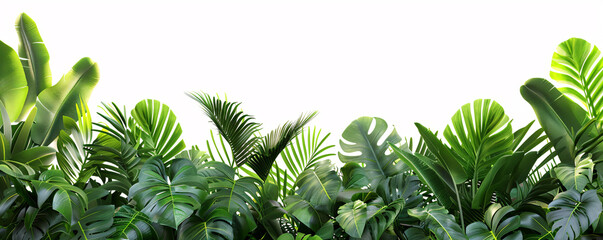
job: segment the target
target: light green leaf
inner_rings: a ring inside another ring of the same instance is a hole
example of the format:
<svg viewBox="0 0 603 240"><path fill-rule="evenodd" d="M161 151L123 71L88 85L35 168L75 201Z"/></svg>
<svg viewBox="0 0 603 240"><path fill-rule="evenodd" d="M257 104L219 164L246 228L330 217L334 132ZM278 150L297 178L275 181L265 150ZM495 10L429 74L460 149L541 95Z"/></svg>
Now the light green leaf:
<svg viewBox="0 0 603 240"><path fill-rule="evenodd" d="M576 157L576 161L575 165L561 164L555 167L554 171L557 177L562 183L566 189L572 189L580 192L584 189L586 185L592 181L593 170L594 168L594 164L590 156L584 157L580 155Z"/></svg>
<svg viewBox="0 0 603 240"><path fill-rule="evenodd" d="M32 129L31 138L37 144L45 146L51 143L58 136L60 131L63 127L63 115L75 119L77 118L77 111L76 104L81 101L87 102L93 89L99 80L99 73L97 64L88 58L83 58L75 64L69 72L63 76L57 84L42 91L38 96L38 100L35 105L38 110Z"/></svg>
<svg viewBox="0 0 603 240"><path fill-rule="evenodd" d="M359 238L361 237L364 231L365 226L368 219L367 212L367 205L363 202L359 200L354 201L346 203L339 208L338 213L336 220L349 236Z"/></svg>
<svg viewBox="0 0 603 240"><path fill-rule="evenodd" d="M16 19L15 27L19 37L19 46L18 51L25 77L27 81L28 91L27 97L25 101L24 106L19 118L25 118L25 117L36 102L38 94L52 85L52 77L49 62L49 55L46 46L41 37L36 24L27 14L21 13L17 20Z"/></svg>
<svg viewBox="0 0 603 240"><path fill-rule="evenodd" d="M28 90L27 81L23 72L22 66L18 55L12 48L0 41L0 65L0 90L0 100L4 105L8 113L10 122L17 120L23 108L27 95Z"/></svg>

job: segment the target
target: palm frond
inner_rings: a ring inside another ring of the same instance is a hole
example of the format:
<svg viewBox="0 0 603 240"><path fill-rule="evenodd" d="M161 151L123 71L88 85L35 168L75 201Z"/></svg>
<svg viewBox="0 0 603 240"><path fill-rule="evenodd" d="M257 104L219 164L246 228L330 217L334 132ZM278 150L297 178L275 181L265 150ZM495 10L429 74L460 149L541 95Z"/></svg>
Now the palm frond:
<svg viewBox="0 0 603 240"><path fill-rule="evenodd" d="M216 127L221 135L226 139L233 153L234 162L239 166L243 165L255 152L255 146L259 140L254 134L260 130L261 124L254 122L254 118L250 115L246 114L239 110L240 103L224 101L216 97L212 97L207 94L194 92L186 94L200 104L205 113Z"/></svg>
<svg viewBox="0 0 603 240"><path fill-rule="evenodd" d="M257 147L256 153L250 157L247 163L258 175L263 181L267 178L274 162L279 155L300 132L307 123L317 115L317 112L313 112L308 114L303 114L295 121L291 122L287 122L283 125L272 131L263 138L261 142Z"/></svg>

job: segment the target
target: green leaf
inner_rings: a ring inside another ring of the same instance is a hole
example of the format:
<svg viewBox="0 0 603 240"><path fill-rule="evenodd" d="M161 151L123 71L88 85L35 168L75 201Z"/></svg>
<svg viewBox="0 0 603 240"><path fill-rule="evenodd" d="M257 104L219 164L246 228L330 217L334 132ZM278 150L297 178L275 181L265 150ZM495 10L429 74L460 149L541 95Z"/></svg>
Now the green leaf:
<svg viewBox="0 0 603 240"><path fill-rule="evenodd" d="M309 202L298 195L290 195L285 198L284 202L285 208L289 215L293 217L307 227L311 229L315 232L322 228L320 227L330 219L328 214L317 209Z"/></svg>
<svg viewBox="0 0 603 240"><path fill-rule="evenodd" d="M365 172L363 167L361 167L358 163L352 162L348 162L341 168L342 176L342 182L345 189L361 189L369 184L369 179Z"/></svg>
<svg viewBox="0 0 603 240"><path fill-rule="evenodd" d="M116 229L111 239L160 239L158 232L150 219L144 214L138 211L127 205L125 205L120 207L118 211L115 214L114 221L114 225Z"/></svg>
<svg viewBox="0 0 603 240"><path fill-rule="evenodd" d="M539 233L541 237L554 237L549 225L545 219L539 215L535 213L529 212L522 212L520 215L520 219L521 221L520 226L523 228L529 229Z"/></svg>
<svg viewBox="0 0 603 240"><path fill-rule="evenodd" d="M50 165L54 157L56 152L54 148L44 146L35 147L29 148L16 154L12 156L13 160L14 160L27 165L35 169L45 168Z"/></svg>
<svg viewBox="0 0 603 240"><path fill-rule="evenodd" d="M224 240L233 239L235 230L231 225L232 217L225 211L217 211L212 214L210 218L205 221L198 217L194 216L187 219L178 229L178 239L210 240Z"/></svg>
<svg viewBox="0 0 603 240"><path fill-rule="evenodd" d="M322 130L315 128L304 128L286 148L280 154L287 168L291 182L290 185L293 185L300 173L307 169L315 166L318 161L322 160L335 155L335 154L325 152L336 145L325 145L327 139L330 135L330 132L325 135L321 135Z"/></svg>
<svg viewBox="0 0 603 240"><path fill-rule="evenodd" d="M490 167L498 161L502 156L510 153L513 145L513 134L509 118L505 113L503 108L496 102L489 99L477 99L471 104L469 103L462 106L452 117L452 124L447 126L443 134L453 151L459 156L458 160L465 170L468 176L474 183L483 180ZM420 131L430 150L432 152L445 161L445 165L451 170L453 176L462 175L455 172L455 164L451 164L455 159L448 155L446 148L433 143L433 137L427 138L420 127ZM472 184L473 194L477 189L477 184Z"/></svg>
<svg viewBox="0 0 603 240"><path fill-rule="evenodd" d="M57 84L42 91L38 96L38 100L35 107L38 109L32 129L31 137L34 142L40 145L48 145L58 136L60 131L63 127L63 115L75 119L77 118L77 111L76 104L81 101L87 102L93 89L98 82L99 78L98 65L88 58L83 58L77 62L67 74L65 74Z"/></svg>
<svg viewBox="0 0 603 240"><path fill-rule="evenodd" d="M586 185L592 181L593 170L594 168L594 164L590 156L582 158L582 156L577 156L575 165L561 164L554 169L556 176L562 183L566 189L572 189L580 192L584 189Z"/></svg>
<svg viewBox="0 0 603 240"><path fill-rule="evenodd" d="M23 72L22 66L18 55L12 48L0 41L0 62L3 62L0 66L0 90L0 100L4 105L8 113L10 122L17 120L23 108L27 95L28 90L27 81Z"/></svg>
<svg viewBox="0 0 603 240"><path fill-rule="evenodd" d="M519 216L515 215L513 207L507 206L502 207L500 204L496 203L490 205L484 215L485 224L482 222L475 222L467 226L467 234L471 240L478 239L507 239L508 235L513 235L513 232L519 228L521 221Z"/></svg>
<svg viewBox="0 0 603 240"><path fill-rule="evenodd" d="M37 194L37 204L39 208L46 202L48 198L52 196L52 208L60 213L71 225L75 224L76 219L84 213L88 205L88 199L86 193L81 189L71 185L64 177L63 173L58 170L48 170L41 173L38 180L32 180L31 182Z"/></svg>
<svg viewBox="0 0 603 240"><path fill-rule="evenodd" d="M563 94L549 82L544 79L534 78L527 81L520 89L521 95L533 108L539 122L548 137L554 144L557 155L562 163L573 164L577 153L574 138L576 134L588 120L587 112Z"/></svg>
<svg viewBox="0 0 603 240"><path fill-rule="evenodd" d="M467 239L467 237L464 233L460 226L456 222L454 216L450 215L447 210L443 207L436 204L430 204L423 208L414 208L408 210L409 215L415 217L424 222L431 232L432 232L440 239L447 239L452 240L463 239Z"/></svg>
<svg viewBox="0 0 603 240"><path fill-rule="evenodd" d="M167 105L163 104L156 100L147 99L137 103L131 114L134 118L136 123L142 130L142 137L145 147L152 149L152 154L161 156L164 159L170 159L185 149L185 143L181 138L182 130L179 123L177 123L176 116Z"/></svg>
<svg viewBox="0 0 603 240"><path fill-rule="evenodd" d="M398 158L394 153L386 153L389 147L388 143L393 144L397 144L402 140L394 128L386 138L384 142L379 142L388 129L388 124L382 118L360 117L352 122L344 131L342 135L342 140L340 140L340 145L343 152L338 153L339 158L343 163L354 162L360 164L365 164L364 168L367 176L371 176L371 182L374 186L383 179L396 174L402 170L402 163L395 163ZM375 127L369 132L372 123Z"/></svg>
<svg viewBox="0 0 603 240"><path fill-rule="evenodd" d="M82 240L105 239L114 233L115 229L113 226L113 215L115 208L113 205L102 205L90 209L80 218L77 221L71 228L76 234L70 239Z"/></svg>
<svg viewBox="0 0 603 240"><path fill-rule="evenodd" d="M589 226L595 222L603 209L600 200L597 196L596 190L589 190L582 194L572 189L568 190L568 191L559 193L549 205L549 208L554 209L547 214L547 220L552 226L552 231L555 232L555 240L571 239L575 239L587 230Z"/></svg>
<svg viewBox="0 0 603 240"><path fill-rule="evenodd" d="M359 200L354 201L346 203L339 208L338 213L336 220L349 236L359 238L362 236L366 223L368 219L367 212L367 205L363 202Z"/></svg>
<svg viewBox="0 0 603 240"><path fill-rule="evenodd" d="M177 229L178 225L192 215L194 210L198 209L205 198L206 194L207 184L202 177L196 174L196 170L190 161L183 159L175 159L170 167L167 171L162 160L158 157L152 157L144 164L139 177L139 182L132 186L129 191L129 198L136 201L137 207L140 211L148 216L152 221L172 228Z"/></svg>
<svg viewBox="0 0 603 240"><path fill-rule="evenodd" d="M451 175L440 166L433 160L420 154L416 153L414 154L401 149L392 144L390 145L394 151L406 165L410 167L420 180L424 184L432 191L437 198L439 203L448 209L459 208L456 198L458 193L454 187L454 183Z"/></svg>
<svg viewBox="0 0 603 240"><path fill-rule="evenodd" d="M217 128L219 132L227 141L233 153L234 160L238 166L243 165L255 152L254 148L259 140L259 138L254 136L260 129L260 124L253 122L253 117L242 112L238 108L241 103L233 102L223 101L216 97L212 97L207 94L201 93L190 93L187 95L202 105L201 106L206 114Z"/></svg>
<svg viewBox="0 0 603 240"><path fill-rule="evenodd" d="M19 118L25 118L25 117L36 102L38 94L52 85L52 77L49 62L49 55L46 46L41 37L36 24L27 14L21 13L15 23L15 27L19 37L19 46L18 51L23 70L29 90L25 101L24 106Z"/></svg>
<svg viewBox="0 0 603 240"><path fill-rule="evenodd" d="M316 169L308 169L301 173L296 183L297 188L296 193L308 202L318 210L327 213L331 213L338 193L342 190L342 182L336 171L332 167L329 161L323 161L318 163Z"/></svg>
<svg viewBox="0 0 603 240"><path fill-rule="evenodd" d="M578 101L587 110L590 117L598 119L601 117L601 113L603 109L603 101L600 100L603 95L603 90L601 78L603 77L603 61L600 60L601 51L595 46L584 40L579 38L571 38L559 44L553 56L550 74L551 78L567 86L559 90Z"/></svg>
<svg viewBox="0 0 603 240"><path fill-rule="evenodd" d="M461 159L457 159L450 148L443 144L441 140L437 138L437 136L428 129L419 123L415 123L418 130L430 151L430 152L436 156L436 160L443 166L451 177L455 184L459 184L467 180L467 174L460 163Z"/></svg>
<svg viewBox="0 0 603 240"><path fill-rule="evenodd" d="M308 122L316 116L317 112L313 112L309 114L302 114L296 121L288 122L272 131L261 140L260 144L256 146L256 152L250 156L246 163L249 165L262 180L266 180L276 159L287 146Z"/></svg>
<svg viewBox="0 0 603 240"><path fill-rule="evenodd" d="M68 180L74 184L81 183L83 184L87 182L96 169L93 162L89 161L89 153L84 147L92 143L92 126L91 115L87 106L87 104L81 101L77 109L78 118L77 123L74 119L65 116L63 119L64 128L60 133L57 142L57 162L60 168L65 174Z"/></svg>

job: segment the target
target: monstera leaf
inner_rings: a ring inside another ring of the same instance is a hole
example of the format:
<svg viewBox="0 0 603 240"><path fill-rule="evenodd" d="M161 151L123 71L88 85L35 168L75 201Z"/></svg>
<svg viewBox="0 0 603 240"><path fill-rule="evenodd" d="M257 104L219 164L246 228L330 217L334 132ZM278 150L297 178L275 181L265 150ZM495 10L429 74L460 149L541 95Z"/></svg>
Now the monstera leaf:
<svg viewBox="0 0 603 240"><path fill-rule="evenodd" d="M388 129L388 124L381 118L362 117L353 121L344 131L342 135L343 140L340 140L340 145L343 151L338 154L339 158L343 163L354 162L361 164L365 164L365 171L367 176L371 176L371 182L374 186L380 181L385 178L396 174L403 169L401 163L395 163L398 158L394 153L386 153L389 147L388 143L393 145L398 144L401 140L395 129L386 137L384 142L379 142ZM371 126L374 122L374 127L371 132ZM360 154L355 154L355 152L360 152Z"/></svg>
<svg viewBox="0 0 603 240"><path fill-rule="evenodd" d="M285 209L288 213L288 214L296 219L304 225L309 228L316 232L329 220L329 215L326 213L318 210L311 204L306 200L302 198L298 195L291 195L286 197L284 201Z"/></svg>
<svg viewBox="0 0 603 240"><path fill-rule="evenodd" d="M151 220L144 214L138 211L127 205L123 205L115 214L114 220L115 231L114 235L110 238L115 239L160 239L157 231Z"/></svg>
<svg viewBox="0 0 603 240"><path fill-rule="evenodd" d="M443 207L436 204L430 204L423 208L413 208L408 211L409 215L415 217L424 222L431 232L432 232L436 235L438 239L445 239L452 240L463 239L467 239L467 237L464 233L460 226L456 222L454 216L450 215L447 210Z"/></svg>
<svg viewBox="0 0 603 240"><path fill-rule="evenodd" d="M46 47L39 33L36 23L26 14L22 12L15 23L15 27L19 37L19 45L18 52L26 79L29 90L25 102L24 106L19 118L25 118L31 108L36 102L38 94L52 85L52 77L49 62L49 55Z"/></svg>
<svg viewBox="0 0 603 240"><path fill-rule="evenodd" d="M550 237L550 238L554 237L549 225L545 219L541 216L535 213L529 212L522 212L520 215L521 222L520 225L523 228L529 229L534 231L538 233L540 237Z"/></svg>
<svg viewBox="0 0 603 240"><path fill-rule="evenodd" d="M568 191L559 193L549 205L549 208L554 209L547 214L547 220L552 226L552 231L555 232L555 240L575 239L588 229L588 227L598 219L599 215L603 209L601 202L598 197L596 190L590 190L582 194L572 189L568 190Z"/></svg>
<svg viewBox="0 0 603 240"><path fill-rule="evenodd" d="M3 62L0 66L0 84L2 91L0 91L0 100L4 105L8 114L9 122L12 122L16 120L21 112L27 96L28 88L27 83L18 55L12 48L0 41L0 62Z"/></svg>
<svg viewBox="0 0 603 240"><path fill-rule="evenodd" d="M355 238L360 238L363 234L366 223L368 219L367 206L365 203L359 200L347 203L340 207L338 211L338 215L336 218L337 221L347 234Z"/></svg>
<svg viewBox="0 0 603 240"><path fill-rule="evenodd" d="M115 209L113 205L102 205L90 209L82 216L77 220L76 224L71 227L71 228L75 235L70 238L73 239L81 240L106 239L113 234L115 230L113 226L113 214Z"/></svg>
<svg viewBox="0 0 603 240"><path fill-rule="evenodd" d="M515 215L513 207L509 206L502 207L500 204L496 203L490 205L484 215L485 224L482 222L475 222L467 226L467 234L470 240L485 239L491 240L504 239L510 240L513 239L522 239L521 231L513 232L520 227L521 220L519 216Z"/></svg>
<svg viewBox="0 0 603 240"><path fill-rule="evenodd" d="M181 139L182 130L179 123L177 123L176 116L167 105L163 104L156 100L147 99L137 103L131 114L134 118L137 125L141 128L143 133L142 136L145 148L149 148L154 155L158 155L165 159L170 159L177 154L184 150L186 144Z"/></svg>
<svg viewBox="0 0 603 240"><path fill-rule="evenodd" d="M601 83L603 67L603 62L600 58L601 52L597 47L582 39L578 38L571 38L559 44L553 56L551 67L552 69L550 73L551 78L565 85L565 87L559 88L560 91L577 100L588 113L591 118L600 118L603 107L603 101L600 100L603 96L603 87Z"/></svg>
<svg viewBox="0 0 603 240"><path fill-rule="evenodd" d="M590 183L592 179L594 164L590 157L585 157L583 160L581 156L576 157L576 161L575 165L561 164L554 169L557 178L561 180L562 183L566 189L572 189L578 191L582 191L588 183Z"/></svg>
<svg viewBox="0 0 603 240"><path fill-rule="evenodd" d="M136 201L137 207L140 211L148 216L152 221L175 229L185 220L192 215L194 210L198 209L205 198L207 194L207 184L203 178L196 174L196 170L194 166L191 162L185 159L177 159L173 161L169 169L166 169L162 160L158 157L151 157L143 166L139 178L139 182L131 187L129 191L129 198Z"/></svg>
<svg viewBox="0 0 603 240"><path fill-rule="evenodd" d="M63 76L57 84L42 91L38 96L38 100L36 103L37 112L34 123L32 127L31 139L36 143L40 145L48 145L58 136L60 131L63 127L63 115L77 120L77 111L76 104L81 101L87 102L92 91L99 79L98 65L88 58L83 58L75 64L69 72Z"/></svg>
<svg viewBox="0 0 603 240"><path fill-rule="evenodd" d="M259 187L261 183L258 179L250 177L244 177L237 179L231 178L234 174L230 173L220 172L220 169L215 169L212 173L228 174L227 178L225 178L218 176L210 180L209 188L212 192L203 207L208 209L199 212L210 213L216 211L226 211L231 217L236 214L238 214L245 219L245 223L247 227L252 230L256 228L256 224L252 213L250 207L253 209L258 209L256 199L259 194ZM223 166L229 167L222 163L216 162Z"/></svg>
<svg viewBox="0 0 603 240"><path fill-rule="evenodd" d="M192 216L182 223L178 230L178 239L210 240L226 240L233 239L235 229L231 226L232 216L226 210L222 209L212 212L209 218L205 221L196 216Z"/></svg>
<svg viewBox="0 0 603 240"><path fill-rule="evenodd" d="M308 169L301 173L296 183L297 188L296 193L320 211L327 213L332 213L332 208L335 202L337 194L341 191L342 186L342 182L336 171L334 171L329 161L324 161L319 163L315 169Z"/></svg>

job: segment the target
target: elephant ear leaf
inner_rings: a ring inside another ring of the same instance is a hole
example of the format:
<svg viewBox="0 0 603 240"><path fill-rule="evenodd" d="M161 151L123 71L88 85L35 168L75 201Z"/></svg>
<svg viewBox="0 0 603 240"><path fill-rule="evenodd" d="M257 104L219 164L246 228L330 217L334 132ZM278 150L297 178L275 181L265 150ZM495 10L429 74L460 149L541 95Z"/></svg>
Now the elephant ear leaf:
<svg viewBox="0 0 603 240"><path fill-rule="evenodd" d="M113 205L103 205L92 208L85 212L85 214L78 219L75 225L72 226L71 229L76 234L70 239L84 240L105 239L114 233L115 229L113 226L113 214L115 209Z"/></svg>
<svg viewBox="0 0 603 240"><path fill-rule="evenodd" d="M143 166L139 178L139 182L132 186L129 191L129 197L135 200L138 208L154 222L176 229L182 222L193 214L194 210L198 209L205 198L206 194L207 184L203 178L196 173L196 169L190 161L185 159L175 159L167 171L162 160L157 157L151 157Z"/></svg>
<svg viewBox="0 0 603 240"><path fill-rule="evenodd" d="M576 134L588 120L587 112L563 94L548 81L540 78L535 78L527 81L520 89L522 97L531 105L535 112L538 120L548 137L553 143L559 158L562 163L573 164L576 153L576 147L574 142L574 138Z"/></svg>
<svg viewBox="0 0 603 240"><path fill-rule="evenodd" d="M18 52L29 89L23 109L20 114L19 118L22 119L26 117L29 111L36 102L38 94L52 85L52 77L49 62L49 55L46 46L41 37L36 24L27 14L22 13L18 18L15 24L15 27L19 37L19 45Z"/></svg>
<svg viewBox="0 0 603 240"><path fill-rule="evenodd" d="M603 102L601 99L603 96L603 87L601 82L603 67L603 60L600 59L601 52L596 46L591 44L585 40L578 38L571 38L559 44L553 56L551 67L552 69L550 73L551 78L565 85L565 87L559 88L559 90L579 102L588 113L590 118L594 118L599 119L603 110Z"/></svg>
<svg viewBox="0 0 603 240"><path fill-rule="evenodd" d="M464 233L460 226L456 222L454 216L448 213L448 211L443 207L435 204L431 204L423 208L422 207L410 209L408 210L408 214L424 222L429 229L431 231L436 235L438 239L456 240L459 239L467 239L467 237Z"/></svg>
<svg viewBox="0 0 603 240"><path fill-rule="evenodd" d="M384 135L388 129L388 124L382 118L362 117L353 121L344 131L342 135L343 140L340 140L340 145L343 151L338 154L340 159L343 163L354 162L365 165L364 168L367 176L374 176L371 182L374 186L383 179L396 174L402 170L402 163L396 163L397 155L392 153L386 154L389 147L388 143L394 145L399 143L402 140L394 128L382 143L379 141ZM374 127L371 130L373 123ZM358 152L361 154L356 154Z"/></svg>
<svg viewBox="0 0 603 240"><path fill-rule="evenodd" d="M501 207L501 204L495 203L488 208L484 215L485 224L482 222L475 222L467 226L467 235L470 236L470 240L477 239L503 239L514 238L517 233L515 232L520 226L521 221L519 216L513 214L514 210L513 207L509 206Z"/></svg>
<svg viewBox="0 0 603 240"><path fill-rule="evenodd" d="M163 104L156 100L147 99L139 102L132 111L132 115L136 122L143 132L142 137L145 147L154 152L154 155L160 155L164 159L170 159L185 149L185 143L181 138L182 130L179 123L177 123L176 116L167 105Z"/></svg>
<svg viewBox="0 0 603 240"><path fill-rule="evenodd" d="M549 208L554 209L547 214L547 221L551 224L552 222L552 231L555 232L555 240L574 239L578 238L583 233L587 230L589 226L597 220L602 210L601 202L598 197L596 190L590 190L582 194L572 189L568 190L568 191L559 193L549 205Z"/></svg>
<svg viewBox="0 0 603 240"><path fill-rule="evenodd" d="M23 108L27 95L28 90L27 81L23 72L22 66L19 60L19 57L13 49L4 43L0 41L0 65L0 90L0 100L3 103L8 115L10 122L17 120Z"/></svg>
<svg viewBox="0 0 603 240"><path fill-rule="evenodd" d="M592 179L594 164L591 158L587 157L581 160L580 155L576 160L575 166L567 164L561 164L554 169L556 176L562 183L566 189L572 189L578 191L582 191L588 183L590 183Z"/></svg>
<svg viewBox="0 0 603 240"><path fill-rule="evenodd" d="M98 65L88 58L83 58L75 64L69 72L63 76L57 84L42 91L38 96L38 100L36 103L37 112L32 129L31 137L34 142L40 145L48 145L58 136L60 131L63 127L63 116L67 116L73 119L77 119L77 111L76 104L81 101L87 102L93 89L98 82L99 78Z"/></svg>

